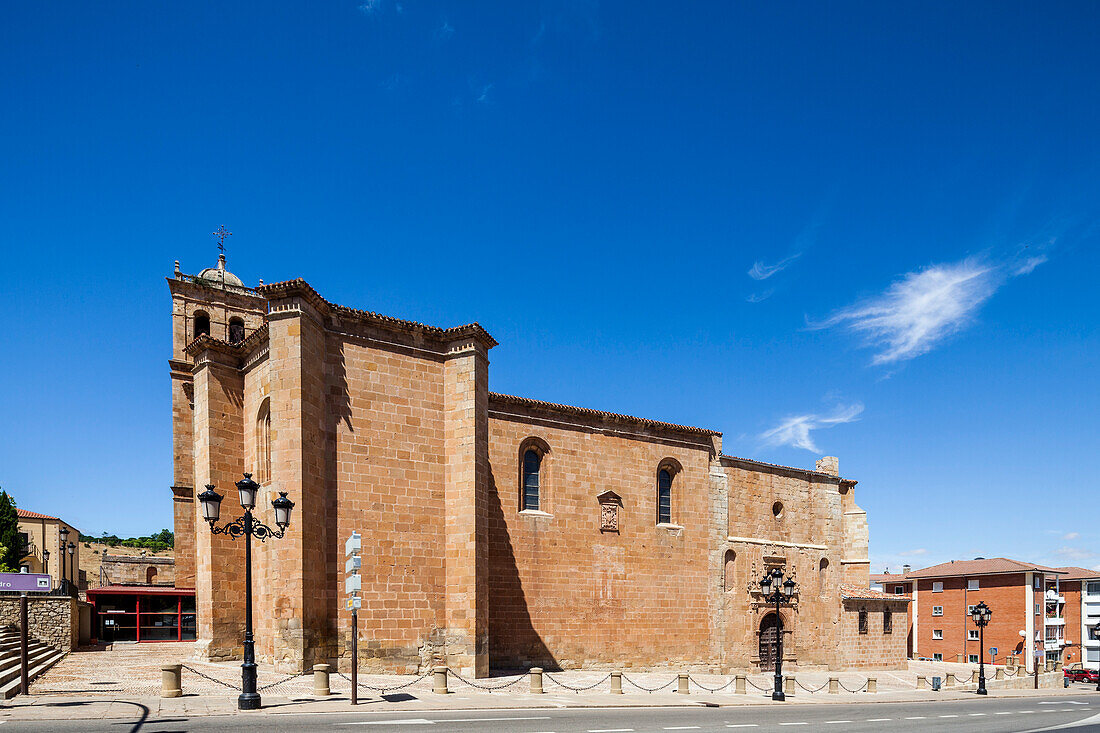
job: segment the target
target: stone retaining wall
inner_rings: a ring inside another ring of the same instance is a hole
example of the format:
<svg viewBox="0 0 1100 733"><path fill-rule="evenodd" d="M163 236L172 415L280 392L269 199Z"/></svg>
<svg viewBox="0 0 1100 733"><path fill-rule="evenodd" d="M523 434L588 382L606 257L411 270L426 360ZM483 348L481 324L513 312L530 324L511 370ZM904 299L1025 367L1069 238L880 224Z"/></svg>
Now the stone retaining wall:
<svg viewBox="0 0 1100 733"><path fill-rule="evenodd" d="M31 637L62 651L69 652L79 646L79 610L81 605L86 605L76 599L65 597L29 596L28 601L28 611L29 633ZM16 596L0 597L0 625L18 629L20 624L20 598Z"/></svg>

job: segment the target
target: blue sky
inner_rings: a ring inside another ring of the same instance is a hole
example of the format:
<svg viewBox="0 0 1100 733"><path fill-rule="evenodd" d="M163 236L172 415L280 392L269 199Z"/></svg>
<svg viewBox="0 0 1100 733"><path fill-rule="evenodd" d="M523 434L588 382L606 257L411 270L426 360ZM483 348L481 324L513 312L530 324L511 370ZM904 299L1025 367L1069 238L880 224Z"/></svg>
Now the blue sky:
<svg viewBox="0 0 1100 733"><path fill-rule="evenodd" d="M726 453L810 468L821 454L837 455L869 514L874 567L1003 554L1048 563L1100 566L1100 522L1096 521L1100 338L1095 282L1100 269L1100 46L1095 42L1100 6L1090 3L853 4L338 1L320 3L150 3L9 3L0 13L0 87L7 111L0 118L0 295L4 316L0 374L0 483L26 508L61 515L87 532L146 533L171 525L168 277L177 258L187 273L215 262L212 230L228 226L230 268L250 283L303 276L331 301L441 325L479 320L502 344L492 351L492 390L721 429Z"/></svg>

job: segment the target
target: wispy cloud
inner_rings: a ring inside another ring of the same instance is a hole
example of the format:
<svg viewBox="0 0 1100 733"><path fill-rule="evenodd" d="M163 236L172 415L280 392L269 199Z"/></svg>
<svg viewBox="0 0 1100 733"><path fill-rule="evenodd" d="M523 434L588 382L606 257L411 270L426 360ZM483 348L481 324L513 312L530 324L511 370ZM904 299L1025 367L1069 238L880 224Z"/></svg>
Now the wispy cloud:
<svg viewBox="0 0 1100 733"><path fill-rule="evenodd" d="M771 277L784 269L801 256L801 252L789 256L779 261L772 265L769 265L759 260L755 262L751 268L747 272L748 276L758 281L767 279Z"/></svg>
<svg viewBox="0 0 1100 733"><path fill-rule="evenodd" d="M928 554L928 550L925 548L918 548L915 549L898 553L901 556L923 556Z"/></svg>
<svg viewBox="0 0 1100 733"><path fill-rule="evenodd" d="M358 6L359 11L367 15L371 15L380 11L382 7L382 0L363 0Z"/></svg>
<svg viewBox="0 0 1100 733"><path fill-rule="evenodd" d="M1079 537L1079 532L1070 532L1062 535L1062 540L1067 541L1073 541Z"/></svg>
<svg viewBox="0 0 1100 733"><path fill-rule="evenodd" d="M491 99L490 95L493 89L494 85L492 82L484 85L480 87L480 92L476 98L476 101L480 103L489 103Z"/></svg>
<svg viewBox="0 0 1100 733"><path fill-rule="evenodd" d="M823 322L809 325L815 329L842 326L864 335L867 345L877 349L872 364L889 364L908 360L924 354L971 323L979 309L1008 278L1029 273L1046 259L1043 255L1027 267L1019 264L996 265L979 258L969 258L953 263L931 265L923 269L905 274L882 293L867 300L836 312Z"/></svg>
<svg viewBox="0 0 1100 733"><path fill-rule="evenodd" d="M774 294L775 290L773 287L760 293L752 293L746 296L745 300L750 303L758 303L766 300Z"/></svg>
<svg viewBox="0 0 1100 733"><path fill-rule="evenodd" d="M1040 255L1027 258L1015 266L1012 275L1019 276L1029 274L1037 267L1046 262L1049 258L1045 255Z"/></svg>
<svg viewBox="0 0 1100 733"><path fill-rule="evenodd" d="M446 18L444 18L433 34L437 40L445 40L450 38L454 34L455 30L450 24Z"/></svg>
<svg viewBox="0 0 1100 733"><path fill-rule="evenodd" d="M1064 546L1054 551L1059 556L1075 562L1081 562L1090 560L1098 556L1095 552L1083 548Z"/></svg>
<svg viewBox="0 0 1100 733"><path fill-rule="evenodd" d="M784 417L777 426L760 434L759 438L764 445L771 446L786 445L803 449L816 453L821 453L811 434L815 430L830 428L837 425L856 421L865 408L859 403L846 406L839 406L832 414L806 414Z"/></svg>

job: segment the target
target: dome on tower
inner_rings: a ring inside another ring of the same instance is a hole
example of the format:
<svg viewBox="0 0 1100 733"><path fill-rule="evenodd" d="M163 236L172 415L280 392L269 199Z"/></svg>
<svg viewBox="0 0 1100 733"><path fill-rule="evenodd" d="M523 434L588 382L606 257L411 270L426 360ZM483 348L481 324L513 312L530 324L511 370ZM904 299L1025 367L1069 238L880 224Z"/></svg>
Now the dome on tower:
<svg viewBox="0 0 1100 733"><path fill-rule="evenodd" d="M230 272L226 268L226 258L224 254L220 254L216 268L206 268L199 272L197 276L200 279L215 283L232 285L240 287L245 287L240 278Z"/></svg>

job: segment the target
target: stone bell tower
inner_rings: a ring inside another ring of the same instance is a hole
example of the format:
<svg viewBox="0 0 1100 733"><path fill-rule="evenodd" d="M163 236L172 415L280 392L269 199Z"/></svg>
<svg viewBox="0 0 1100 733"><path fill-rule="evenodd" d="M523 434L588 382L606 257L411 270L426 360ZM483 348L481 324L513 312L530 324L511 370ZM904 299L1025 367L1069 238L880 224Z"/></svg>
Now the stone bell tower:
<svg viewBox="0 0 1100 733"><path fill-rule="evenodd" d="M172 391L173 447L173 485L176 579L177 587L195 587L195 516L194 493L196 470L193 441L194 403L192 358L185 353L185 347L201 335L232 343L241 342L264 325L266 318L266 301L255 289L245 286L241 279L226 269L226 257L222 252L215 267L205 268L195 275L183 274L176 260L173 276L167 279L172 299L172 353L169 363Z"/></svg>

